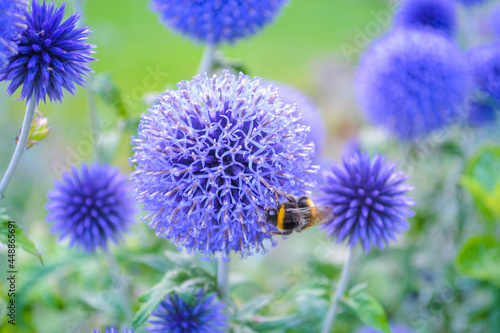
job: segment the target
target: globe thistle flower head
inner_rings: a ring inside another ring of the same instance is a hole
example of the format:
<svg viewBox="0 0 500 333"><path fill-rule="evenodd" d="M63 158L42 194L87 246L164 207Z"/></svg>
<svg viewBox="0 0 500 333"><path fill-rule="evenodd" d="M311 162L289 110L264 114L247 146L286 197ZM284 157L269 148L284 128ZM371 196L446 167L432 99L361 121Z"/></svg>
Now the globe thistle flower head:
<svg viewBox="0 0 500 333"><path fill-rule="evenodd" d="M187 0L183 1L173 0L151 0L151 7L153 11L160 13L161 19L168 27L189 37L194 40L204 42L210 44L215 44L223 42L233 43L242 38L254 34L261 29L267 24L271 23L280 12L282 7L286 4L288 0L248 0L244 1L224 0Z"/></svg>
<svg viewBox="0 0 500 333"><path fill-rule="evenodd" d="M476 48L469 52L469 61L472 73L474 88L480 92L485 94L495 99L500 102L500 44L494 44L496 45Z"/></svg>
<svg viewBox="0 0 500 333"><path fill-rule="evenodd" d="M454 36L457 28L456 15L456 8L455 3L451 0L406 0L402 4L398 13L396 16L396 26L411 29L424 29L435 32L438 32L450 37Z"/></svg>
<svg viewBox="0 0 500 333"><path fill-rule="evenodd" d="M492 12L489 21L489 25L490 25L493 32L496 36L496 37L500 37L500 6L497 6Z"/></svg>
<svg viewBox="0 0 500 333"><path fill-rule="evenodd" d="M114 326L109 327L111 328L105 328L105 332L103 333L119 333L119 331L114 328ZM132 329L125 328L123 332L124 333L134 333ZM98 330L94 329L94 333L101 333Z"/></svg>
<svg viewBox="0 0 500 333"><path fill-rule="evenodd" d="M324 181L319 190L318 202L334 208L335 219L321 227L330 236L336 236L339 243L347 239L352 249L359 242L368 253L373 245L383 250L391 239L396 240L397 235L408 228L407 218L415 215L408 207L415 205L414 201L404 195L413 188L403 184L408 178L401 172L395 172L396 163L386 163L384 156L376 155L371 159L367 153L363 154L356 153L348 157L344 157L343 166L332 165L332 173L325 173Z"/></svg>
<svg viewBox="0 0 500 333"><path fill-rule="evenodd" d="M26 24L27 8L28 4L27 0L0 0L0 70L4 68L8 63L8 58L18 53L18 47L17 42L21 31L26 28Z"/></svg>
<svg viewBox="0 0 500 333"><path fill-rule="evenodd" d="M303 118L302 123L310 128L310 130L307 134L306 140L309 142L313 142L315 146L315 155L317 156L322 152L324 143L325 131L324 123L321 118L317 108L310 100L310 99L298 90L286 85L273 83L269 86L278 88L279 98L286 104L297 105L297 111L296 116L302 115Z"/></svg>
<svg viewBox="0 0 500 333"><path fill-rule="evenodd" d="M468 119L468 124L473 127L479 127L495 123L497 119L497 113L494 107L486 103L485 103L475 101L470 103Z"/></svg>
<svg viewBox="0 0 500 333"><path fill-rule="evenodd" d="M148 321L152 326L146 328L145 331L159 333L167 332L178 333L202 333L206 332L223 333L226 326L228 318L223 314L224 304L215 300L215 295L211 296L205 295L202 289L195 295L187 295L181 296L177 294L170 294L165 299L152 314L153 318Z"/></svg>
<svg viewBox="0 0 500 333"><path fill-rule="evenodd" d="M116 243L120 239L123 232L127 231L129 226L133 221L133 216L135 212L133 200L127 178L116 169L105 164L93 163L90 167L83 163L80 170L73 166L70 172L64 172L62 180L55 181L54 185L55 189L48 193L49 202L46 207L49 213L47 220L52 223L51 232L60 234L59 239L69 238L71 246L76 245L88 252L93 252L100 248L106 249L110 240Z"/></svg>
<svg viewBox="0 0 500 333"><path fill-rule="evenodd" d="M486 3L490 1L488 0L455 0L460 3L464 6L469 7L481 5Z"/></svg>
<svg viewBox="0 0 500 333"><path fill-rule="evenodd" d="M364 55L359 66L356 83L359 103L372 122L382 126L405 140L417 139L433 131L441 128L459 119L470 88L470 77L466 58L455 44L441 35L423 31L412 31L404 29L393 32L375 43Z"/></svg>
<svg viewBox="0 0 500 333"><path fill-rule="evenodd" d="M22 85L21 98L28 100L34 98L38 104L42 99L45 103L47 96L52 101L61 101L63 96L63 88L73 94L76 90L75 84L83 86L85 82L83 77L88 76L91 71L85 64L93 60L91 55L95 46L85 42L90 31L86 28L76 28L76 24L81 14L73 14L63 23L65 8L64 2L60 7L55 7L54 3L50 3L33 1L30 14L27 20L27 29L22 31L18 44L18 53L10 58L7 67L0 71L0 81L10 81L8 92L11 96Z"/></svg>
<svg viewBox="0 0 500 333"><path fill-rule="evenodd" d="M134 154L130 162L136 169L132 176L135 183L136 198L148 213L143 220L156 230L156 235L167 239L192 254L203 253L205 259L213 258L214 253L221 252L227 261L230 251L239 252L243 258L257 251L265 251L263 241L270 238L263 214L263 208L276 204L276 192L297 195L306 192L312 175L317 169L310 164L314 153L314 144L306 142L307 128L295 114L296 106L283 103L278 96L276 89L263 87L259 78L253 79L242 74L235 76L226 71L221 75L207 76L197 75L190 81L182 81L176 90L163 92L148 113L142 115L137 138L132 138Z"/></svg>

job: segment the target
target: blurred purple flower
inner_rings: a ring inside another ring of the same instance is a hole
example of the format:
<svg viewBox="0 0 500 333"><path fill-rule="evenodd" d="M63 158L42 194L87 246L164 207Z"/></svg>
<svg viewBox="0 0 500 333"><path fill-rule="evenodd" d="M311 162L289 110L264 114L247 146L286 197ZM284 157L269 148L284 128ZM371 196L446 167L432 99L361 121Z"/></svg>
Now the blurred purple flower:
<svg viewBox="0 0 500 333"><path fill-rule="evenodd" d="M465 6L469 7L474 6L480 5L485 3L491 0L455 0Z"/></svg>
<svg viewBox="0 0 500 333"><path fill-rule="evenodd" d="M469 61L473 78L474 88L500 102L500 44L494 44L496 45L476 48L469 52Z"/></svg>
<svg viewBox="0 0 500 333"><path fill-rule="evenodd" d="M407 327L402 325L391 324L390 326L392 331L392 333L415 333L414 331ZM367 327L365 327L357 331L355 332L357 333L384 333L381 331L379 331L375 329Z"/></svg>
<svg viewBox="0 0 500 333"><path fill-rule="evenodd" d="M424 29L442 33L447 36L454 36L457 28L456 15L456 7L454 2L450 0L405 0L401 6L399 11L396 16L396 25L399 27L414 29Z"/></svg>
<svg viewBox="0 0 500 333"><path fill-rule="evenodd" d="M169 27L197 41L213 44L224 42L232 43L246 36L254 34L264 26L274 20L288 0L248 0L244 1L224 0L206 0L202 1L196 0L151 0L151 8L156 12L161 13L161 20Z"/></svg>
<svg viewBox="0 0 500 333"><path fill-rule="evenodd" d="M293 115L297 116L301 114L303 118L302 123L310 128L310 130L307 134L307 142L312 141L315 146L315 154L317 158L320 155L323 149L325 136L325 129L324 122L321 118L317 108L303 93L287 85L276 83L270 83L271 87L278 88L278 94L280 99L286 104L297 104L297 112Z"/></svg>
<svg viewBox="0 0 500 333"><path fill-rule="evenodd" d="M441 35L422 31L412 31L403 29L395 32L374 43L370 49L363 56L358 70L357 83L359 102L371 121L397 134L403 139L413 139L418 138L458 120L463 109L470 89L469 82L470 78L466 58L455 44Z"/></svg>
<svg viewBox="0 0 500 333"><path fill-rule="evenodd" d="M178 84L178 90L163 92L148 113L143 114L139 127L138 139L132 138L135 153L131 162L137 170L131 175L136 185L136 197L148 213L144 218L151 228L156 229L156 235L170 240L181 248L185 247L188 253L204 253L206 258L220 251L228 261L230 251L239 252L243 258L252 254L251 248L265 251L262 242L271 238L262 221L262 208L275 204L275 193L280 192L295 195L302 194L316 169L310 165L314 149L312 144L306 144L306 128L294 114L297 107L284 104L279 98L276 90L262 86L260 79L253 79L242 74L238 77L225 71L223 75L209 77L200 75Z"/></svg>
<svg viewBox="0 0 500 333"><path fill-rule="evenodd" d="M105 328L105 332L103 333L119 333L118 329L117 331L112 325L110 328ZM124 333L134 333L132 329L125 328L123 332ZM94 329L94 333L101 333L98 330Z"/></svg>
<svg viewBox="0 0 500 333"><path fill-rule="evenodd" d="M31 7L31 12L27 21L27 29L23 30L19 42L18 49L19 53L9 58L9 65L0 72L0 81L11 81L7 91L11 95L22 85L21 97L26 100L36 98L37 105L42 99L45 103L47 95L51 101L61 101L63 96L63 88L73 94L76 90L75 83L81 86L85 83L82 76L87 76L91 71L85 64L94 60L90 55L95 52L91 51L95 46L85 42L90 31L86 28L76 28L75 26L81 14L71 15L64 23L65 4L55 8L53 3L49 4L44 1L42 5L33 0Z"/></svg>
<svg viewBox="0 0 500 333"><path fill-rule="evenodd" d="M182 296L175 294L168 295L165 299L152 314L153 319L148 320L153 326L146 328L144 331L158 333L168 332L183 333L202 333L206 332L215 333L221 333L225 332L224 327L228 326L227 322L227 318L223 313L224 304L215 300L215 295L211 296L205 295L202 289L196 295Z"/></svg>
<svg viewBox="0 0 500 333"><path fill-rule="evenodd" d="M470 103L468 121L469 125L474 127L478 127L490 124L494 124L497 118L497 113L495 109L490 105L480 102L475 101Z"/></svg>
<svg viewBox="0 0 500 333"><path fill-rule="evenodd" d="M320 192L318 199L320 203L334 208L335 219L321 228L331 237L336 236L339 243L348 238L351 249L359 242L367 253L373 245L383 250L391 238L395 240L397 235L408 228L407 218L414 215L413 211L408 209L416 203L404 194L414 188L403 184L408 178L401 172L395 172L396 163L385 163L385 157L376 154L371 160L367 152L363 155L356 153L348 157L344 157L343 166L333 164L332 169L333 173L325 173L324 182L319 188Z"/></svg>
<svg viewBox="0 0 500 333"><path fill-rule="evenodd" d="M65 172L62 181L57 180L54 184L55 189L48 193L49 201L46 208L49 212L47 220L54 223L51 228L52 233L60 233L59 240L69 236L71 247L75 244L88 252L93 252L99 247L107 249L107 243L110 239L116 243L133 222L135 210L130 188L126 177L120 173L118 169L105 165L93 163L90 168L84 163L79 170L73 166L71 173Z"/></svg>
<svg viewBox="0 0 500 333"><path fill-rule="evenodd" d="M17 43L21 31L27 27L26 23L28 0L0 0L0 71L8 64L8 58L18 53L18 47Z"/></svg>

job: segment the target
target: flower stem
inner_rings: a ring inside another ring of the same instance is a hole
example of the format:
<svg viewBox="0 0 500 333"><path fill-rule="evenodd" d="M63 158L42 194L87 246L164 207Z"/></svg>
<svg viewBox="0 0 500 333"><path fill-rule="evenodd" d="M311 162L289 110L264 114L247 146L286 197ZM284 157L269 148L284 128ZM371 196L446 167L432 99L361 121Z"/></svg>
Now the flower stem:
<svg viewBox="0 0 500 333"><path fill-rule="evenodd" d="M229 285L228 281L229 273L229 262L225 261L224 262L223 255L221 254L218 261L217 266L217 283L220 293L220 298L222 299L226 298L229 294Z"/></svg>
<svg viewBox="0 0 500 333"><path fill-rule="evenodd" d="M213 63L215 50L215 45L213 44L207 44L204 51L202 58L197 71L197 74L205 74L210 75L212 71L213 67Z"/></svg>
<svg viewBox="0 0 500 333"><path fill-rule="evenodd" d="M347 260L342 270L340 279L337 286L332 302L328 311L322 328L321 333L328 333L330 332L335 320L336 310L338 304L340 300L344 295L348 280L350 266L351 266L353 258L353 249L350 248Z"/></svg>
<svg viewBox="0 0 500 333"><path fill-rule="evenodd" d="M26 144L28 140L29 134L34 117L36 106L36 99L33 97L28 100L27 105L26 111L23 123L20 136L15 149L14 153L7 169L0 183L0 199L2 198L5 191L11 179L23 153L26 148Z"/></svg>
<svg viewBox="0 0 500 333"><path fill-rule="evenodd" d="M101 132L98 113L96 109L94 97L93 93L91 89L86 89L87 103L88 113L89 111L90 124L92 133L91 137L94 142L92 142L93 160L96 161L101 161L101 151L99 146L99 142L94 138L98 138ZM85 18L83 14L84 10L83 5L83 0L73 0L73 4L74 14L79 13L82 15L77 22L77 27L82 28L85 24Z"/></svg>
<svg viewBox="0 0 500 333"><path fill-rule="evenodd" d="M129 283L126 278L121 275L119 271L118 265L114 256L109 250L105 250L104 253L108 266L110 275L115 292L117 295L123 312L126 317L126 322L130 323L133 317L129 300L126 293Z"/></svg>

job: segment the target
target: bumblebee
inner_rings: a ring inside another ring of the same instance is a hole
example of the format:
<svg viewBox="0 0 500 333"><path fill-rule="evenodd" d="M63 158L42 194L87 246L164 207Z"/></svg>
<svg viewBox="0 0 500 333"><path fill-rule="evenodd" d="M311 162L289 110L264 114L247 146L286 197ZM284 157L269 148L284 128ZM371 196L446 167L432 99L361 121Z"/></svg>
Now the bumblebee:
<svg viewBox="0 0 500 333"><path fill-rule="evenodd" d="M275 208L273 207L265 209L264 215L267 223L271 224L276 227L279 231L269 231L270 233L282 235L290 235L293 231L300 232L309 228L309 227L323 224L332 221L334 217L333 208L325 206L316 206L312 200L308 196L303 196L299 198L291 195L286 195L287 201L284 201Z"/></svg>

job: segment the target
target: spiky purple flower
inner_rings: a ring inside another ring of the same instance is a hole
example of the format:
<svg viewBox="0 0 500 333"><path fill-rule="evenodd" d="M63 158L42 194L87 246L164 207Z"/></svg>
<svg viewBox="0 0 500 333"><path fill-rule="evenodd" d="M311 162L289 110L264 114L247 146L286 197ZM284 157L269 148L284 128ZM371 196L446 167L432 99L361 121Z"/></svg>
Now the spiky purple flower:
<svg viewBox="0 0 500 333"><path fill-rule="evenodd" d="M63 96L63 88L73 94L76 90L75 84L83 86L85 82L82 76L88 76L91 71L85 64L93 60L92 56L94 45L85 42L90 31L88 28L76 28L76 23L81 15L79 14L71 15L64 23L65 3L55 9L54 3L45 3L39 5L38 1L32 1L31 12L27 21L27 29L23 30L19 39L18 54L10 57L8 66L0 72L0 81L10 81L8 92L11 96L22 84L21 97L26 100L35 99L38 104L42 99L45 103L47 96L52 101L61 101Z"/></svg>
<svg viewBox="0 0 500 333"><path fill-rule="evenodd" d="M439 34L402 29L388 35L375 43L363 56L358 70L357 85L359 102L371 121L397 134L402 139L417 139L460 119L467 99L470 87L470 78L467 60L460 49L453 42Z"/></svg>
<svg viewBox="0 0 500 333"><path fill-rule="evenodd" d="M254 34L265 25L271 22L280 13L281 9L289 0L248 0L244 1L224 0L186 0L182 1L176 0L151 0L151 8L161 14L161 20L169 27L197 41L213 44L224 42L232 43L246 36Z"/></svg>
<svg viewBox="0 0 500 333"><path fill-rule="evenodd" d="M267 231L262 214L262 209L275 204L275 193L298 195L305 192L309 181L316 168L311 166L314 144L306 142L307 129L295 114L296 106L284 104L278 96L276 89L264 87L259 79L253 79L242 74L235 76L226 71L223 75L205 76L195 76L192 80L179 83L177 90L164 92L158 97L155 105L142 115L137 139L132 137L135 152L131 163L135 165L136 170L132 175L136 188L136 198L148 213L144 218L151 228L156 229L156 235L167 239L194 254L203 253L207 258L220 251L227 260L231 249L245 257L252 254L253 247L257 252L264 249L262 242L272 237Z"/></svg>
<svg viewBox="0 0 500 333"><path fill-rule="evenodd" d="M70 246L76 245L88 252L96 251L100 247L107 249L109 239L116 243L132 223L135 211L133 199L127 177L121 174L118 169L95 162L89 167L83 163L80 170L75 167L71 168L71 173L65 172L62 181L56 180L54 184L55 188L48 193L49 201L46 208L49 212L47 220L54 223L51 228L52 233L60 233L59 240L68 237L70 241Z"/></svg>
<svg viewBox="0 0 500 333"><path fill-rule="evenodd" d="M406 0L402 4L398 13L396 16L396 25L399 27L414 29L424 29L436 32L438 32L451 37L455 34L457 26L456 17L456 7L454 2L450 0Z"/></svg>
<svg viewBox="0 0 500 333"><path fill-rule="evenodd" d="M28 4L27 0L0 0L0 70L4 68L8 63L8 58L18 53L18 48L17 41L22 30L26 28L27 8Z"/></svg>
<svg viewBox="0 0 500 333"><path fill-rule="evenodd" d="M214 299L215 295L209 296L204 294L202 289L195 295L185 295L181 296L177 294L168 295L153 313L149 323L153 325L146 328L144 331L158 333L168 332L175 333L202 333L206 332L215 333L223 333L224 329L227 325L227 318L223 313L224 304Z"/></svg>
<svg viewBox="0 0 500 333"><path fill-rule="evenodd" d="M382 249L389 243L390 239L396 240L397 235L408 228L407 218L415 215L408 207L415 205L414 201L404 195L413 188L403 184L408 178L401 172L395 172L396 163L386 163L384 156L376 155L371 159L367 152L363 155L356 153L343 159L343 166L332 165L332 173L325 173L324 181L320 188L320 194L317 201L334 208L335 219L331 222L324 225L323 229L328 235L337 237L338 243L347 239L352 248L359 242L365 251L369 252L372 246Z"/></svg>
<svg viewBox="0 0 500 333"><path fill-rule="evenodd" d="M114 328L114 326L109 327L111 328L105 328L105 332L103 333L119 333L119 331ZM133 330L131 329L125 328L123 332L124 333L133 333ZM101 333L98 330L94 329L94 333Z"/></svg>

